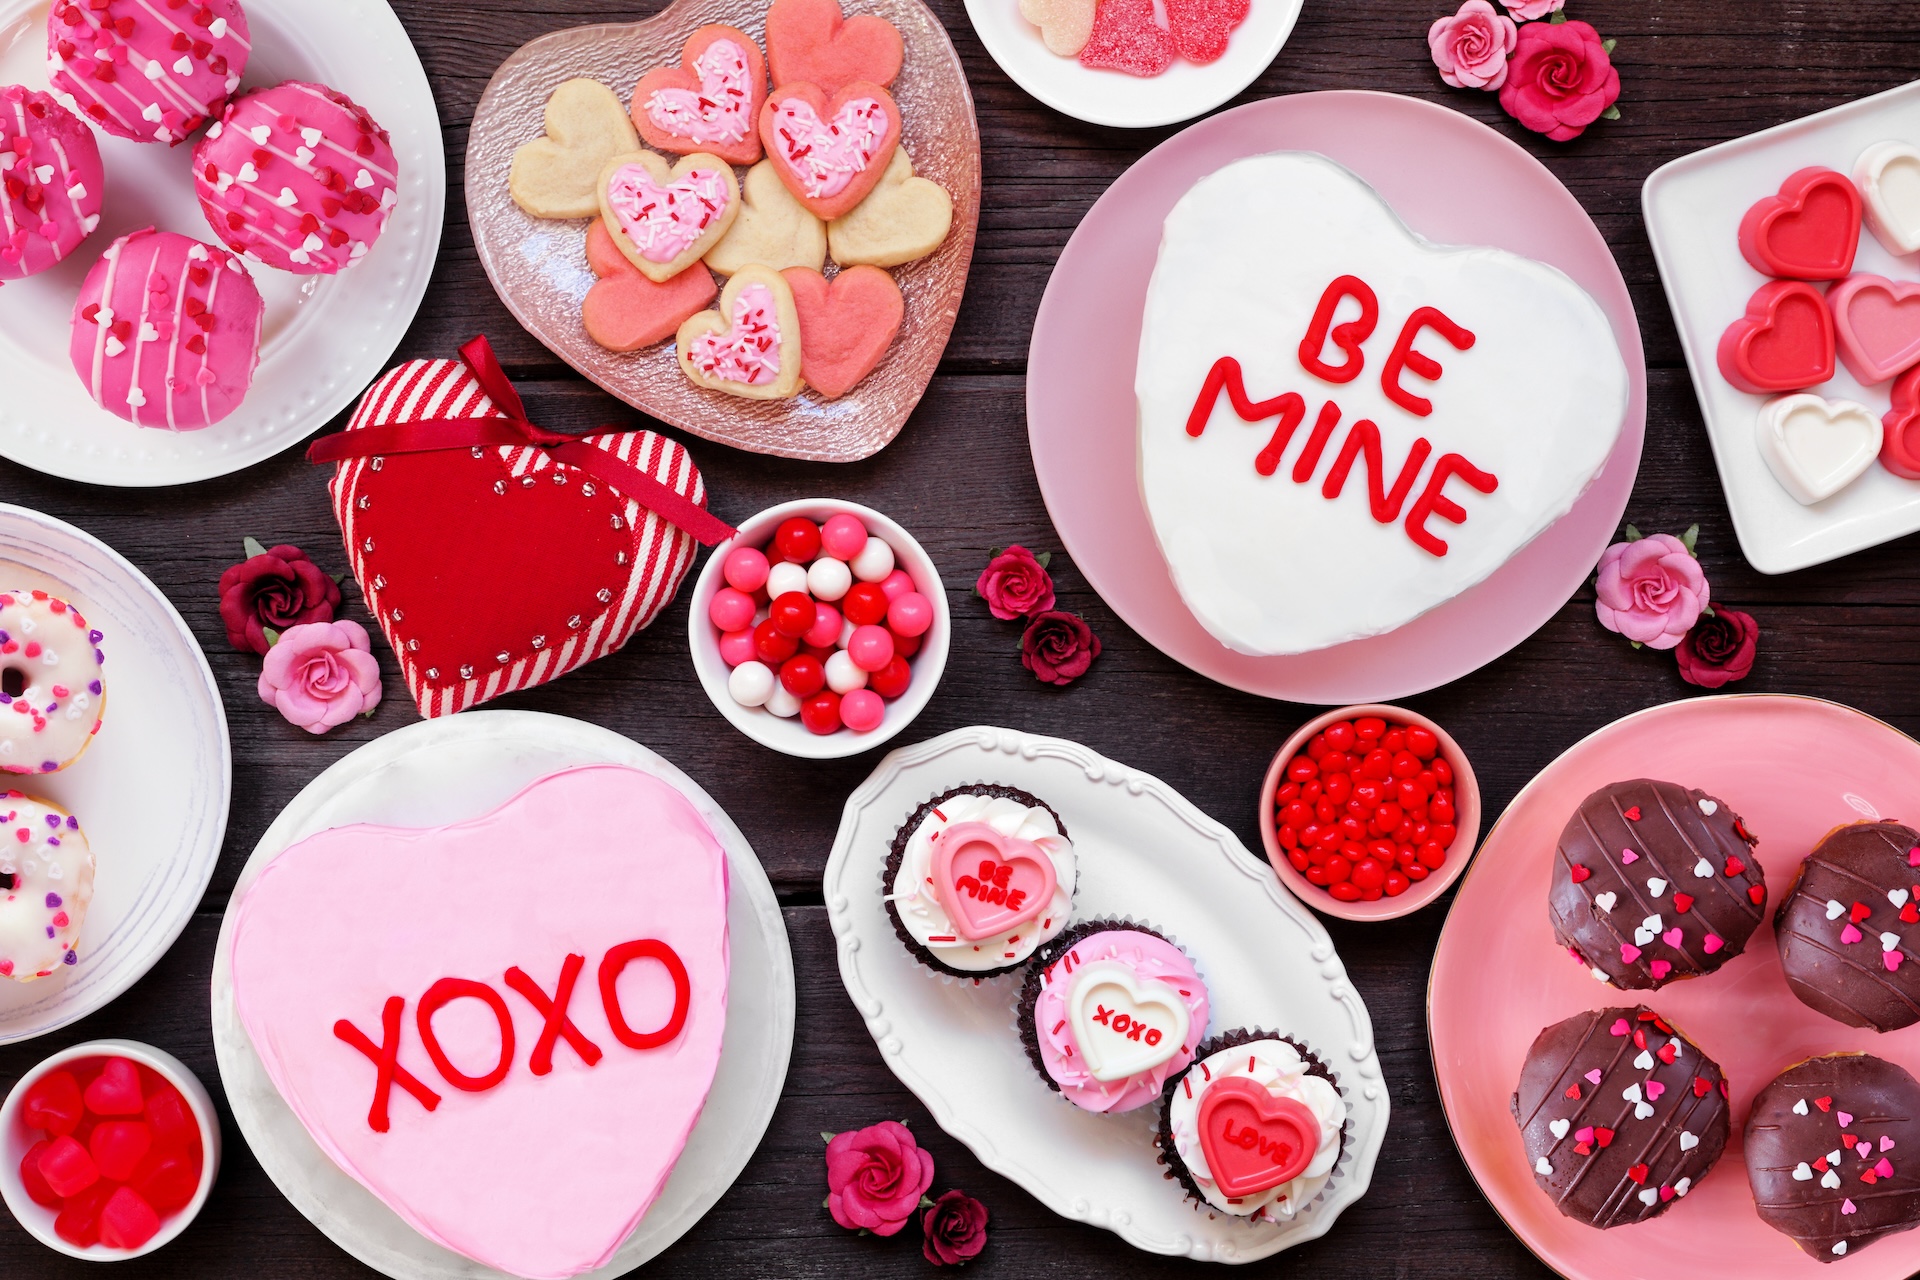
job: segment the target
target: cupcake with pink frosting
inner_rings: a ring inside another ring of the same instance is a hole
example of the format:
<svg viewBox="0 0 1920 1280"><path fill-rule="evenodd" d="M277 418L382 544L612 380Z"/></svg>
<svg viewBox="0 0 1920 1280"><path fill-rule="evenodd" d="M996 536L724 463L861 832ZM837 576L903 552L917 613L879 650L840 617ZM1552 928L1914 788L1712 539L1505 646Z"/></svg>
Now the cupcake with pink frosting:
<svg viewBox="0 0 1920 1280"><path fill-rule="evenodd" d="M1077 924L1041 951L1029 971L1015 1018L1031 1061L1047 1085L1080 1108L1097 1113L1128 1112L1158 1101L1168 1080L1190 1065L1195 1048L1205 1034L1209 1016L1208 989L1192 961L1180 947L1152 929L1128 921L1106 920Z"/></svg>

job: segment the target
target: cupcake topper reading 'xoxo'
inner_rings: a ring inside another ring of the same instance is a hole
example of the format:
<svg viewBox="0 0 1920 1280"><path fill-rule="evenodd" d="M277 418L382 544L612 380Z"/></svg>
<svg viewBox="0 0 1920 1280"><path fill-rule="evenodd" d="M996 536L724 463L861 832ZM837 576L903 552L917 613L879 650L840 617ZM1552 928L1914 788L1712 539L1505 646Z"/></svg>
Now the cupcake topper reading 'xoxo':
<svg viewBox="0 0 1920 1280"><path fill-rule="evenodd" d="M1128 966L1110 961L1098 961L1081 967L1074 976L1068 1004L1075 1039L1093 1078L1107 1083L1152 1070L1186 1048L1191 1016L1185 1002L1171 986L1155 980L1139 980Z"/></svg>

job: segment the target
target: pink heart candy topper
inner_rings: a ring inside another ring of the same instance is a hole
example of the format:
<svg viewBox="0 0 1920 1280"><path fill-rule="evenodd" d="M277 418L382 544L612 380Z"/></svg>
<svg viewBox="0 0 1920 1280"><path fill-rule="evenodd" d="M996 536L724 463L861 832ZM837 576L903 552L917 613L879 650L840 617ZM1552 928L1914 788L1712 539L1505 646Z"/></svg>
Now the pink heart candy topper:
<svg viewBox="0 0 1920 1280"><path fill-rule="evenodd" d="M1255 1195L1293 1180L1310 1167L1318 1146L1319 1123L1312 1110L1297 1100L1273 1096L1265 1087L1244 1076L1222 1077L1207 1087L1198 1106L1198 1123L1202 1152L1216 1185L1231 1199Z"/></svg>
<svg viewBox="0 0 1920 1280"><path fill-rule="evenodd" d="M1004 835L985 822L965 822L946 828L934 838L932 873L935 894L960 935L972 941L995 937L1037 917L1048 906L1057 885L1052 859L1032 841Z"/></svg>

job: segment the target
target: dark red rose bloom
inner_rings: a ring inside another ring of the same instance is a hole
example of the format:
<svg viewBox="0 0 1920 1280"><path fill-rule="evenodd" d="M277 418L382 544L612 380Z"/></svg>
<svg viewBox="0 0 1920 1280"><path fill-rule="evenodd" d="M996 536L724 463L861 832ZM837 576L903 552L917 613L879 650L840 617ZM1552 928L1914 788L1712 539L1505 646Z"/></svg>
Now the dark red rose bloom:
<svg viewBox="0 0 1920 1280"><path fill-rule="evenodd" d="M922 1216L923 1254L933 1265L957 1265L972 1260L984 1249L987 1239L988 1211L982 1203L958 1190L950 1190L935 1200Z"/></svg>
<svg viewBox="0 0 1920 1280"><path fill-rule="evenodd" d="M1046 611L1035 614L1022 637L1022 663L1042 682L1060 686L1067 685L1084 674L1101 651L1101 643L1084 621L1076 615L1062 611Z"/></svg>
<svg viewBox="0 0 1920 1280"><path fill-rule="evenodd" d="M1759 635L1759 626L1750 614L1719 607L1711 616L1702 616L1678 644L1675 651L1680 674L1687 682L1706 688L1717 688L1746 677L1754 665Z"/></svg>
<svg viewBox="0 0 1920 1280"><path fill-rule="evenodd" d="M1617 101L1620 91L1619 77L1602 40L1590 24L1575 20L1563 23L1533 22L1519 27L1516 50L1509 57L1507 78L1498 94L1502 108L1525 127L1558 142L1575 139Z"/></svg>
<svg viewBox="0 0 1920 1280"><path fill-rule="evenodd" d="M220 613L229 641L236 650L265 655L271 646L263 631L270 628L278 633L298 624L331 622L343 598L339 586L297 547L282 544L227 569L219 581Z"/></svg>
<svg viewBox="0 0 1920 1280"><path fill-rule="evenodd" d="M1052 609L1055 603L1054 584L1045 566L1024 546L1014 545L995 556L981 573L975 585L976 592L985 599L993 616L1002 620L1015 620Z"/></svg>

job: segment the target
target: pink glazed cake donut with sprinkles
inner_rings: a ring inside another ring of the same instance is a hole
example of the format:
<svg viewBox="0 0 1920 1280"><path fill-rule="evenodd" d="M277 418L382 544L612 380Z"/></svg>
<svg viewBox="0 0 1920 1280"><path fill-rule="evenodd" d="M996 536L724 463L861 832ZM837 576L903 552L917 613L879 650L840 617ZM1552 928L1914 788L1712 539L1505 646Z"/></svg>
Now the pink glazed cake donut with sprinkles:
<svg viewBox="0 0 1920 1280"><path fill-rule="evenodd" d="M193 166L199 203L217 237L234 250L268 266L302 275L334 274L364 257L381 235L397 199L398 164L387 133L353 100L323 85L292 81L247 94L232 102L195 148Z"/></svg>
<svg viewBox="0 0 1920 1280"><path fill-rule="evenodd" d="M1123 1113L1159 1101L1166 1081L1190 1065L1195 1048L1205 1034L1209 1016L1208 989L1191 960L1181 948L1148 927L1124 921L1107 920L1077 924L1041 951L1028 973L1015 1021L1033 1065L1047 1085L1080 1108L1097 1113Z"/></svg>
<svg viewBox="0 0 1920 1280"><path fill-rule="evenodd" d="M105 702L102 637L72 605L41 590L0 592L0 772L23 774L54 773L70 765L82 755L99 729Z"/></svg>
<svg viewBox="0 0 1920 1280"><path fill-rule="evenodd" d="M0 281L21 279L46 269L67 258L98 225L106 179L94 132L49 95L16 85L0 86Z"/></svg>
<svg viewBox="0 0 1920 1280"><path fill-rule="evenodd" d="M265 305L248 271L235 255L181 235L147 229L132 233L110 245L83 282L73 313L70 352L75 369L97 404L136 425L194 431L223 419L243 402L258 364Z"/></svg>
<svg viewBox="0 0 1920 1280"><path fill-rule="evenodd" d="M53 93L82 117L115 136L134 141L178 143L218 110L238 87L250 54L249 27L238 0L54 0L48 18L48 61Z"/></svg>
<svg viewBox="0 0 1920 1280"><path fill-rule="evenodd" d="M58 806L12 791L0 792L0 977L22 982L43 978L77 962L77 939L93 893L95 859L76 819Z"/></svg>

